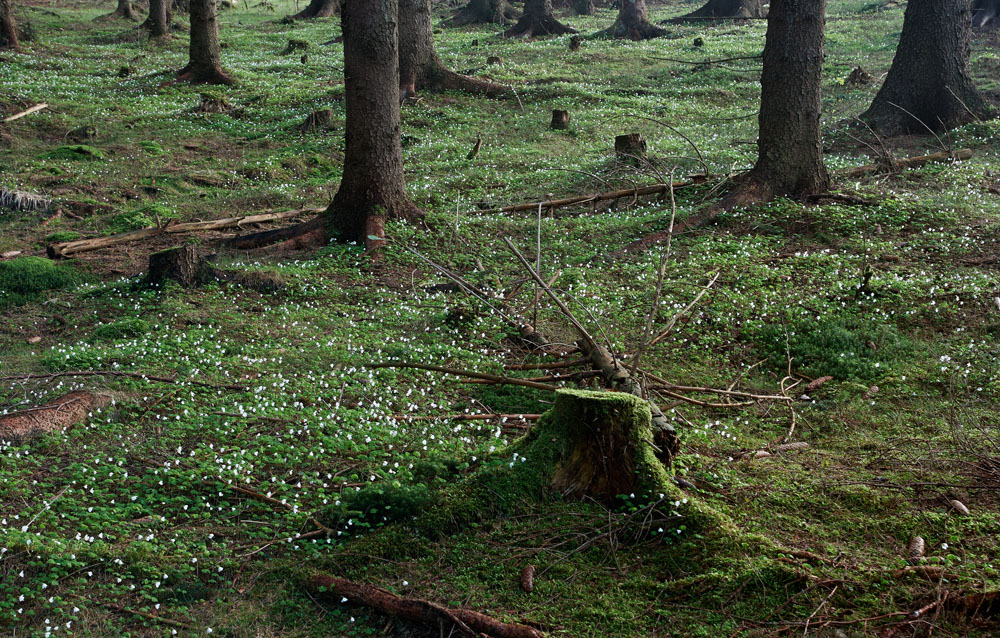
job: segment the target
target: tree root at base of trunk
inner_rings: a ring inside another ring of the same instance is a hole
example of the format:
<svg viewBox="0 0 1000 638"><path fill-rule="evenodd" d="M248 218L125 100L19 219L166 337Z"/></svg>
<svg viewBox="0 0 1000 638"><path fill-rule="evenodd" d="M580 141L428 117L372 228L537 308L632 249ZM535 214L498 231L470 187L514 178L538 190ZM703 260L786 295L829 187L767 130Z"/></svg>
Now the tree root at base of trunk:
<svg viewBox="0 0 1000 638"><path fill-rule="evenodd" d="M579 32L575 29L565 25L554 18L550 16L540 19L525 16L521 18L513 27L503 32L503 37L508 38L523 38L542 37L554 35L574 34Z"/></svg>

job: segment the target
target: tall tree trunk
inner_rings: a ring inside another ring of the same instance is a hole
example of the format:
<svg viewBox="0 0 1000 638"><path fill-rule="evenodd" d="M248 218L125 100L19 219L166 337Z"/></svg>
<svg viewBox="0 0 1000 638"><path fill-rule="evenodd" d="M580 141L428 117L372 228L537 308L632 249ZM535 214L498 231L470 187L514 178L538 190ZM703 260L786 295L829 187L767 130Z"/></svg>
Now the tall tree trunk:
<svg viewBox="0 0 1000 638"><path fill-rule="evenodd" d="M660 37L666 34L666 30L656 26L649 22L646 4L645 0L621 0L618 15L614 24L610 27L598 33L596 37L614 38L618 39L627 38L635 41Z"/></svg>
<svg viewBox="0 0 1000 638"><path fill-rule="evenodd" d="M821 76L823 56L825 0L771 0L763 57L761 102L759 116L758 161L743 182L714 207L716 212L766 201L779 196L820 192L825 191L830 183L823 161L820 126L821 106Z"/></svg>
<svg viewBox="0 0 1000 638"><path fill-rule="evenodd" d="M172 12L185 13L190 13L190 0L170 0L170 4Z"/></svg>
<svg viewBox="0 0 1000 638"><path fill-rule="evenodd" d="M575 29L562 24L553 15L552 0L525 0L524 12L516 24L511 28L504 32L504 37L533 37L571 33L578 33Z"/></svg>
<svg viewBox="0 0 1000 638"><path fill-rule="evenodd" d="M505 0L471 0L461 9L447 22L448 26L463 26L473 24L496 24L505 25L511 23L516 14L512 6Z"/></svg>
<svg viewBox="0 0 1000 638"><path fill-rule="evenodd" d="M311 0L307 6L301 11L291 16L292 19L309 19L323 17L331 17L339 15L341 8L341 0Z"/></svg>
<svg viewBox="0 0 1000 638"><path fill-rule="evenodd" d="M946 130L988 114L990 109L971 81L969 64L971 33L971 10L968 0L910 0L905 12L902 32L895 56L884 83L869 108L861 117L879 133L888 136L931 130Z"/></svg>
<svg viewBox="0 0 1000 638"><path fill-rule="evenodd" d="M400 134L399 82L397 32L398 0L349 0L343 7L345 105L346 109L344 170L339 189L325 215L329 221L328 226L345 240L363 242L371 249L382 243L370 237L384 238L384 224L387 219L399 218L411 220L419 219L422 215L405 192Z"/></svg>
<svg viewBox="0 0 1000 638"><path fill-rule="evenodd" d="M222 68L217 17L216 0L190 0L190 34L189 63L179 73L180 78L196 83L221 84L229 85L234 83L234 79Z"/></svg>
<svg viewBox="0 0 1000 638"><path fill-rule="evenodd" d="M698 10L673 20L682 21L693 19L740 19L759 18L765 15L762 5L762 0L710 0Z"/></svg>
<svg viewBox="0 0 1000 638"><path fill-rule="evenodd" d="M0 49L19 50L19 43L17 34L17 30L13 15L13 4L12 0L0 0Z"/></svg>
<svg viewBox="0 0 1000 638"><path fill-rule="evenodd" d="M458 74L446 68L434 48L431 19L431 0L398 0L399 4L398 12L400 95L404 98L414 95L417 90L460 90L491 95L498 95L508 91L505 87L482 80Z"/></svg>
<svg viewBox="0 0 1000 638"><path fill-rule="evenodd" d="M149 9L149 15L142 25L142 27L149 31L151 37L162 37L169 36L172 17L171 0L150 0Z"/></svg>

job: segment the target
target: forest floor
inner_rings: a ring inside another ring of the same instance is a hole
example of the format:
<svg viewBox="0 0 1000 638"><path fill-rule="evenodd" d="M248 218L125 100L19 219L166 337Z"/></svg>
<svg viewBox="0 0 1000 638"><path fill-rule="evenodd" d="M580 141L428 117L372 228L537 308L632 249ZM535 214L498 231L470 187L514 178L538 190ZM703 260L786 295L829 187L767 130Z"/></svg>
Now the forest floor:
<svg viewBox="0 0 1000 638"><path fill-rule="evenodd" d="M240 79L236 87L206 88L168 82L186 62L187 33L151 42L130 22L93 20L113 7L22 5L17 13L35 32L22 54L0 53L0 119L44 101L49 108L0 126L0 188L54 200L48 212L0 208L0 253L22 250L24 256L0 261L0 377L78 370L131 371L176 378L174 383L108 376L2 380L0 410L24 410L77 388L116 391L117 402L81 424L27 443L0 445L0 634L14 636L447 636L449 628L396 621L364 608L315 598L302 584L317 569L407 595L541 624L555 636L996 635L1000 603L983 594L1000 590L1000 121L977 122L945 134L886 141L896 158L971 147L971 160L845 180L842 170L872 162L878 143L866 130L846 125L868 105L890 62L902 23L902 8L852 0L830 0L823 91L826 158L838 192L868 203L783 201L722 216L717 223L673 238L653 330L681 316L667 336L643 354L642 369L677 384L775 395L796 381L792 400L717 407L662 400L681 435L682 451L670 473L684 479L686 496L734 522L731 529L690 531L675 522L637 521L647 502L625 494L617 507L558 499L517 503L473 523L416 531L411 524L429 495L480 469L518 463L507 447L531 426L520 419L453 420L453 414L537 414L549 408L551 393L522 387L473 384L427 371L366 367L392 359L504 374L504 366L545 360L524 349L503 319L476 300L430 286L448 281L421 257L443 264L494 293L512 293L526 275L499 239L508 237L542 268L579 317L618 353L634 353L642 340L665 247L617 256L630 241L670 226L667 199L633 198L552 211L485 215L484 207L623 188L709 171L704 184L675 190L679 221L720 196L725 175L750 168L755 158L759 60L690 63L760 54L766 23L669 26L668 37L641 43L589 40L570 52L567 37L504 42L493 27L439 29L435 37L446 65L517 89L507 100L424 93L403 105L403 149L409 192L427 213L426 228L390 224L384 259L373 265L355 245L287 255L219 252L218 264L280 277L282 289L266 294L232 284L148 289L137 284L151 252L184 242L215 249L224 231L128 244L55 263L43 259L46 244L166 223L326 205L338 185L343 154L343 62L336 19L280 24L292 2L243 4L220 13L224 65ZM573 342L574 332L558 313L523 282L511 300L556 341ZM991 97L1000 91L994 35L978 34L972 53L975 79ZM635 130L648 140L650 163L640 170L614 159L613 136ZM615 12L604 8L591 17L563 17L586 35L608 26ZM332 108L329 130L299 131L307 114ZM914 535L926 539L926 558L907 571L907 547ZM229 101L227 113L199 112L203 91ZM652 7L655 20L691 11L695 2ZM756 456L790 433L803 448ZM552 109L570 110L570 130L549 130ZM844 85L856 65L874 76L874 85ZM527 564L538 567L532 594L517 585ZM717 274L718 279L688 313L681 313ZM834 379L806 393L809 380L829 375ZM713 394L688 393L703 402L727 403ZM308 47L281 55L293 38ZM332 531L311 536L315 518ZM465 157L481 136L479 157Z"/></svg>

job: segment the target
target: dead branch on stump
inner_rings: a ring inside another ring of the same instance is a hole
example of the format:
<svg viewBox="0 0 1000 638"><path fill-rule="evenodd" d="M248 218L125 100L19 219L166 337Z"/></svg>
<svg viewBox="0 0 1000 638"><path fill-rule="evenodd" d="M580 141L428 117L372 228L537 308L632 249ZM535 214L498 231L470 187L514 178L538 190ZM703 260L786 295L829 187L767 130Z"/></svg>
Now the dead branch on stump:
<svg viewBox="0 0 1000 638"><path fill-rule="evenodd" d="M53 259L69 257L80 253L93 251L117 245L148 239L166 234L178 234L240 227L246 224L283 220L309 213L317 214L323 209L302 209L275 213L264 213L241 217L234 217L205 221L182 223L169 223L163 226L153 227L97 238L52 244L47 247L47 255Z"/></svg>
<svg viewBox="0 0 1000 638"><path fill-rule="evenodd" d="M74 391L60 397L54 401L45 405L31 408L0 416L0 440L22 442L82 422L94 411L106 406L114 400L111 394L105 392L97 393L85 391Z"/></svg>
<svg viewBox="0 0 1000 638"><path fill-rule="evenodd" d="M426 623L444 622L454 625L462 636L486 636L492 638L543 638L543 634L535 628L521 624L500 622L479 612L465 609L446 608L430 601L413 598L403 598L378 587L317 573L309 582L309 587L318 596L333 600L339 604L342 597L353 603L373 608L382 613L407 620Z"/></svg>

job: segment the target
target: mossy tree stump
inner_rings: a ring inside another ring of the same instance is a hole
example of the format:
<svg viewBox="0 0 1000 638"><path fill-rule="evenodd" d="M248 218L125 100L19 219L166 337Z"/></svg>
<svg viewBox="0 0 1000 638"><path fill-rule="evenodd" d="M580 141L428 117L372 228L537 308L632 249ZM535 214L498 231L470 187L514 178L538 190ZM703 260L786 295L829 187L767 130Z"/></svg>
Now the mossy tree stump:
<svg viewBox="0 0 1000 638"><path fill-rule="evenodd" d="M567 498L589 498L611 504L617 495L659 491L668 479L665 468L655 454L650 408L647 402L628 393L561 390L557 393L553 407L539 427L537 445L556 442L557 450L550 485Z"/></svg>

